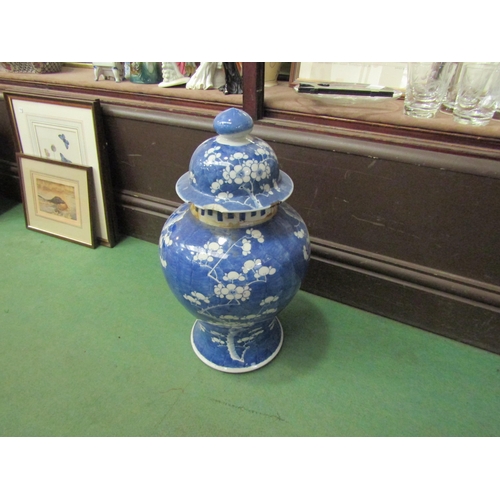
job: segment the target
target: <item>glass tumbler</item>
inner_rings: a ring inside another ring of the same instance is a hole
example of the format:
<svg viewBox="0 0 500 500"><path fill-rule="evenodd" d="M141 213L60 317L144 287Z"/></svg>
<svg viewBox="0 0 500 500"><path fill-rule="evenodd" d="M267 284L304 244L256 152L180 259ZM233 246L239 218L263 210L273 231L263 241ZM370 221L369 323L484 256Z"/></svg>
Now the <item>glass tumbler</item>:
<svg viewBox="0 0 500 500"><path fill-rule="evenodd" d="M462 124L477 126L483 126L489 123L493 116L496 110L500 95L500 63L464 63L461 76L458 87L455 107L453 112L455 121Z"/></svg>
<svg viewBox="0 0 500 500"><path fill-rule="evenodd" d="M418 118L431 118L435 116L443 101L457 66L456 62L410 62L408 65L408 78L405 97L404 107L404 111L406 115Z"/></svg>

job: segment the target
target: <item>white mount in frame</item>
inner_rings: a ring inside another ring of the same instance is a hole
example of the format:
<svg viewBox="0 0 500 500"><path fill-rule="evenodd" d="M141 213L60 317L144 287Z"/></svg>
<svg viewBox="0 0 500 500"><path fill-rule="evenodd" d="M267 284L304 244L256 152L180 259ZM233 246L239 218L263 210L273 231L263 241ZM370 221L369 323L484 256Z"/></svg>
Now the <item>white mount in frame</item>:
<svg viewBox="0 0 500 500"><path fill-rule="evenodd" d="M97 100L85 101L48 98L41 96L5 93L16 134L19 152L24 154L75 165L88 166L92 168L95 194L96 214L95 229L98 240L108 246L114 246L117 241L116 220L113 203L107 159L102 153L102 144L99 137L102 132L100 124L100 108Z"/></svg>
<svg viewBox="0 0 500 500"><path fill-rule="evenodd" d="M27 228L93 248L96 246L94 231L93 204L91 199L93 186L92 179L92 168L79 165L73 165L58 161L30 156L18 153L17 155L26 223Z"/></svg>

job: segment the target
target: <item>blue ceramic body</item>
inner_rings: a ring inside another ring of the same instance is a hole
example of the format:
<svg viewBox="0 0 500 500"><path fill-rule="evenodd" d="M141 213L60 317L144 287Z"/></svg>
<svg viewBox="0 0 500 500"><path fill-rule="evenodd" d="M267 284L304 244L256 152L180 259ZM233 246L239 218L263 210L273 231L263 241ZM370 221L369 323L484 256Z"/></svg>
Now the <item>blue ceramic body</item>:
<svg viewBox="0 0 500 500"><path fill-rule="evenodd" d="M297 292L305 275L310 254L310 247L308 231L300 215L286 203L280 204L272 218L250 227L216 227L200 221L190 204L185 203L174 212L164 225L160 239L160 258L165 278L176 297L198 320L193 328L192 341L196 353L209 365L224 371L246 371L257 368L269 361L280 350L282 339L282 331L276 316L292 299Z"/></svg>
<svg viewBox="0 0 500 500"><path fill-rule="evenodd" d="M192 155L188 171L177 181L176 190L180 198L201 208L236 213L269 208L274 205L287 199L293 191L293 183L289 176L280 170L278 159L271 146L261 139L251 135L254 120L245 112L233 107L218 114L214 121L214 128L218 135L205 141L198 146Z"/></svg>
<svg viewBox="0 0 500 500"><path fill-rule="evenodd" d="M242 110L231 108L220 113L214 120L214 128L218 135L201 143L192 155L189 170L177 182L176 191L185 204L179 207L164 224L160 239L160 258L166 280L178 300L197 318L191 333L192 346L199 358L214 369L231 372L251 371L265 365L277 355L283 342L283 331L277 315L291 300L298 290L305 275L310 255L309 235L302 218L285 201L292 193L293 183L289 176L280 170L277 156L267 143L250 135L253 125L252 118Z"/></svg>

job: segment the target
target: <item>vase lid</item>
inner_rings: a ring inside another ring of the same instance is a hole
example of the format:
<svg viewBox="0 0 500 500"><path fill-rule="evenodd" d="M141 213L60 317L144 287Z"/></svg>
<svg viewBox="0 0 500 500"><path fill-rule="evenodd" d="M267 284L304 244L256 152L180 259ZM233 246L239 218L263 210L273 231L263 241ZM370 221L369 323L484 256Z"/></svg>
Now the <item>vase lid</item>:
<svg viewBox="0 0 500 500"><path fill-rule="evenodd" d="M218 135L207 140L198 146L191 158L188 172L181 176L176 185L177 194L183 201L192 203L200 208L222 212L244 212L268 208L287 199L293 191L293 183L290 177L280 170L278 160L272 148L263 140L250 135L253 128L253 121L249 114L236 108L230 108L218 114L214 120L214 128Z"/></svg>

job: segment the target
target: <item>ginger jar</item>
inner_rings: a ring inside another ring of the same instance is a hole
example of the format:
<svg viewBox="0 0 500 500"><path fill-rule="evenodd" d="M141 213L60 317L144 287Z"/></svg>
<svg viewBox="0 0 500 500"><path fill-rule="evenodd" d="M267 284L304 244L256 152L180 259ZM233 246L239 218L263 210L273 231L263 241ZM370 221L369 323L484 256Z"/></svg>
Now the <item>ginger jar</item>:
<svg viewBox="0 0 500 500"><path fill-rule="evenodd" d="M280 170L277 158L272 148L264 141L251 135L253 121L245 111L231 108L220 113L214 120L214 129L218 135L203 142L193 153L188 170L177 182L176 191L184 203L169 218L162 229L159 245L160 259L164 275L174 295L196 318L191 334L191 343L195 353L204 363L217 370L234 373L256 370L268 363L278 354L283 342L283 330L277 315L288 305L299 289L306 272L310 254L309 234L303 219L285 200L292 194L293 184L289 176Z"/></svg>

